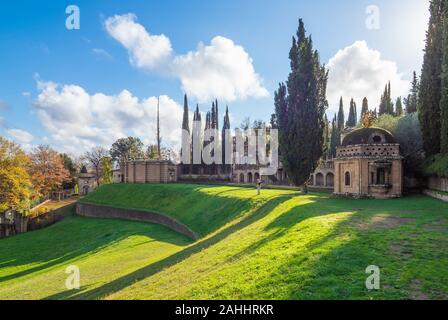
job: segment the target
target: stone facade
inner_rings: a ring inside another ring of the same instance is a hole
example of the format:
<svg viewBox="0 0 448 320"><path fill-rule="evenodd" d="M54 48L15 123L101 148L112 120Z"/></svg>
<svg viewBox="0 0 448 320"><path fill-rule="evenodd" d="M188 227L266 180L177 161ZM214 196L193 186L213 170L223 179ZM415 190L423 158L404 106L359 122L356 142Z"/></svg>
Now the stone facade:
<svg viewBox="0 0 448 320"><path fill-rule="evenodd" d="M170 161L166 160L133 160L125 163L121 169L123 178L122 177L122 182L127 183L166 183L177 182L178 178L178 166Z"/></svg>
<svg viewBox="0 0 448 320"><path fill-rule="evenodd" d="M86 195L93 191L98 187L97 182L97 180L95 174L91 173L81 173L78 178L78 191L80 195Z"/></svg>
<svg viewBox="0 0 448 320"><path fill-rule="evenodd" d="M366 196L378 198L387 198L400 197L402 193L403 169L399 146L391 134L385 130L377 128L365 128L356 130L346 136L343 141L341 147L337 148L336 158L334 160L334 174L335 178L334 193L340 195L348 195L361 197Z"/></svg>

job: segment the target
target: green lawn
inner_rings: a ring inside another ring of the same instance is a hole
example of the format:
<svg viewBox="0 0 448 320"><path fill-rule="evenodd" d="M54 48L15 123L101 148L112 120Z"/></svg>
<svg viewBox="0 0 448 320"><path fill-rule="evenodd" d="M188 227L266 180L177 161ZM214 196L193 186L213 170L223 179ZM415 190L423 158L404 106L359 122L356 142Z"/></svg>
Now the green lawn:
<svg viewBox="0 0 448 320"><path fill-rule="evenodd" d="M161 226L125 221L91 219L73 216L49 228L0 241L0 299L22 298L31 299L318 299L448 299L448 204L427 197L419 196L393 200L361 200L337 199L325 194L312 194L305 196L290 191L266 190L258 197L254 189L185 185L115 185L105 187L82 201L143 209L171 215L204 237L196 243ZM72 264L79 265L81 272L81 291L65 291L65 268ZM365 287L365 270L370 264L381 267L381 290L369 292Z"/></svg>

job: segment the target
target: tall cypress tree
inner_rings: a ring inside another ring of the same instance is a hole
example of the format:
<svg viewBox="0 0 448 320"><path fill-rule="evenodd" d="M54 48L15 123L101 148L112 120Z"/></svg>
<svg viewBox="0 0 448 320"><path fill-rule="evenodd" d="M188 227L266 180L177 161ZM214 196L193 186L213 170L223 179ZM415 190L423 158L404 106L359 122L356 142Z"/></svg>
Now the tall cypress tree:
<svg viewBox="0 0 448 320"><path fill-rule="evenodd" d="M395 114L396 116L400 116L403 115L403 110L401 97L398 97L396 101Z"/></svg>
<svg viewBox="0 0 448 320"><path fill-rule="evenodd" d="M406 107L406 112L408 113L412 113L417 112L418 101L419 89L419 83L416 72L414 70L413 75L413 80L411 84L411 89L410 93L406 99L404 99L404 103Z"/></svg>
<svg viewBox="0 0 448 320"><path fill-rule="evenodd" d="M321 65L318 53L314 51L311 37L307 37L303 22L300 18L297 34L293 39L289 57L291 69L287 82L287 89L282 83L275 95L275 104L279 128L279 145L284 166L287 174L294 184L298 186L303 185L303 191L307 192L306 184L311 174L315 169L323 153L324 131L324 114L327 106L326 95L326 87L328 76L328 72L325 67Z"/></svg>
<svg viewBox="0 0 448 320"><path fill-rule="evenodd" d="M442 86L441 93L440 109L441 119L441 132L440 137L441 149L441 153L448 155L448 7L444 7L443 35L444 40L443 45L443 58L442 63L441 86Z"/></svg>
<svg viewBox="0 0 448 320"><path fill-rule="evenodd" d="M326 114L324 114L324 120L325 124L324 131L324 146L323 150L325 154L327 159L329 158L330 142L330 125Z"/></svg>
<svg viewBox="0 0 448 320"><path fill-rule="evenodd" d="M345 117L344 114L343 99L342 97L340 98L339 109L337 119L337 120L338 129L341 133L344 128Z"/></svg>
<svg viewBox="0 0 448 320"><path fill-rule="evenodd" d="M441 80L442 71L443 49L443 22L444 12L446 4L446 0L432 0L430 4L430 18L426 42L419 94L418 108L419 118L421 126L423 141L423 147L428 157L439 153L441 149L441 96L442 78Z"/></svg>
<svg viewBox="0 0 448 320"><path fill-rule="evenodd" d="M362 105L361 113L361 117L359 118L362 120L364 116L365 113L369 111L368 101L367 97L364 97Z"/></svg>
<svg viewBox="0 0 448 320"><path fill-rule="evenodd" d="M350 102L350 106L348 119L346 125L346 126L351 128L356 126L356 106L354 102L353 97Z"/></svg>
<svg viewBox="0 0 448 320"><path fill-rule="evenodd" d="M337 120L336 113L332 121L331 127L330 146L330 157L333 158L336 156L336 149L340 144L340 134L338 131Z"/></svg>

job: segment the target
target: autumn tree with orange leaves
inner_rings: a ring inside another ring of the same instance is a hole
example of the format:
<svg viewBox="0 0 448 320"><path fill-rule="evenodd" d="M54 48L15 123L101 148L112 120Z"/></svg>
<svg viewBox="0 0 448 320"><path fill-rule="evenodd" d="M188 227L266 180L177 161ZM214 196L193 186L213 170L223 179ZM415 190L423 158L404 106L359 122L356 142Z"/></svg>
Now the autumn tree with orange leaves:
<svg viewBox="0 0 448 320"><path fill-rule="evenodd" d="M51 191L60 190L64 181L70 180L70 173L64 166L63 160L57 152L48 146L42 145L36 147L30 155L30 162L28 170L34 188L35 196L40 197L49 195Z"/></svg>

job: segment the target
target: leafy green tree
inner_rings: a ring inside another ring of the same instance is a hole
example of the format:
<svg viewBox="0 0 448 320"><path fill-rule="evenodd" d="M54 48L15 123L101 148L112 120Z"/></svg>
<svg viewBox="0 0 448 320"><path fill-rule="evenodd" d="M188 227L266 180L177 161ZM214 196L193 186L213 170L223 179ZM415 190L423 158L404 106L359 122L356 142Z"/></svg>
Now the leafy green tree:
<svg viewBox="0 0 448 320"><path fill-rule="evenodd" d="M283 163L287 174L294 184L298 186L302 185L305 193L307 192L307 182L311 174L315 169L323 154L324 130L325 125L324 118L325 110L328 104L326 98L326 87L328 76L328 72L325 67L321 65L318 52L313 49L313 43L311 37L307 37L303 22L300 18L297 34L293 39L289 57L291 70L287 82L287 88L281 84L275 95L275 102L277 117L279 124L279 146L281 151Z"/></svg>
<svg viewBox="0 0 448 320"><path fill-rule="evenodd" d="M432 0L430 3L430 19L428 28L420 86L418 104L418 111L423 137L423 146L427 156L435 155L439 153L441 149L441 114L442 82L441 78L442 72L443 50L443 23L446 6L446 0Z"/></svg>
<svg viewBox="0 0 448 320"><path fill-rule="evenodd" d="M112 160L111 158L106 156L101 159L101 184L111 184L113 181L113 175Z"/></svg>
<svg viewBox="0 0 448 320"><path fill-rule="evenodd" d="M122 138L117 140L112 146L109 153L113 161L117 163L122 163L126 161L134 159L143 158L144 154L143 147L144 146L142 142L139 138L135 137L128 137L126 138Z"/></svg>
<svg viewBox="0 0 448 320"><path fill-rule="evenodd" d="M149 160L157 160L158 158L158 149L157 145L153 144L152 144L148 146L145 154L145 158Z"/></svg>
<svg viewBox="0 0 448 320"><path fill-rule="evenodd" d="M404 171L406 176L411 177L420 177L422 174L424 161L423 152L423 140L417 113L411 113L401 117L397 117L387 114L378 118L374 124L374 126L386 129L391 132L400 144L400 151L404 158Z"/></svg>
<svg viewBox="0 0 448 320"><path fill-rule="evenodd" d="M5 139L0 136L0 213L8 209L13 209L25 215L29 211L30 207L31 188L32 186L29 174L27 170L30 161L29 158L18 145Z"/></svg>

